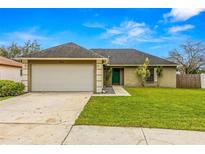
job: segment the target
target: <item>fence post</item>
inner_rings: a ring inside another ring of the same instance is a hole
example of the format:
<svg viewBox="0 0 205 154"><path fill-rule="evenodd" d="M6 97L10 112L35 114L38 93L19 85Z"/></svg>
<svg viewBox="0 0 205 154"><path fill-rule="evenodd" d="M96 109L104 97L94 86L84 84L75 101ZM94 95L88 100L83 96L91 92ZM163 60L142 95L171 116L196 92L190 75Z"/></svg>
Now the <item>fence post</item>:
<svg viewBox="0 0 205 154"><path fill-rule="evenodd" d="M205 74L201 74L201 88L205 88Z"/></svg>

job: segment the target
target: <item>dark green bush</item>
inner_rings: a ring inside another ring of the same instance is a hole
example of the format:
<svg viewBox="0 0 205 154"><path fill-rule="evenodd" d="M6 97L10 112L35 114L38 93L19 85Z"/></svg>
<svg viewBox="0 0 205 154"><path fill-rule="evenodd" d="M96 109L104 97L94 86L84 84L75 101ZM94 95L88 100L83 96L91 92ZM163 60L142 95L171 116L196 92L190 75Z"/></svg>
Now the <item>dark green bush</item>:
<svg viewBox="0 0 205 154"><path fill-rule="evenodd" d="M22 94L25 87L23 83L11 81L9 80L0 80L0 97L9 96L16 96Z"/></svg>

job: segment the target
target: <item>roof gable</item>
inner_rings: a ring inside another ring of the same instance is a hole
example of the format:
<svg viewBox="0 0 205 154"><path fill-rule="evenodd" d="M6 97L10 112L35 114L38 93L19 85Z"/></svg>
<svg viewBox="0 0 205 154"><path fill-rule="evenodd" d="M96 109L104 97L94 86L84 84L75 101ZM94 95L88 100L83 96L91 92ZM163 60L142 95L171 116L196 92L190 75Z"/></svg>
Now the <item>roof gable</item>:
<svg viewBox="0 0 205 154"><path fill-rule="evenodd" d="M36 52L26 55L20 56L23 58L101 58L103 57L99 55L94 52L80 46L74 43L70 42L71 43L68 43L53 47L40 51Z"/></svg>

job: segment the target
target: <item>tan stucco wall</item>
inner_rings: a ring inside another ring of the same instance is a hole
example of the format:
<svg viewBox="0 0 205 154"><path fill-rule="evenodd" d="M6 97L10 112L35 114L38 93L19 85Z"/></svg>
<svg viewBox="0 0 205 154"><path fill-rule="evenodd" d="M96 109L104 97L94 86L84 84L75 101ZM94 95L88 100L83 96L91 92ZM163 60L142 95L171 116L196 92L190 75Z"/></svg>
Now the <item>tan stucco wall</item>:
<svg viewBox="0 0 205 154"><path fill-rule="evenodd" d="M170 67L166 66L168 67L163 67L162 77L161 77L157 80L159 80L160 87L176 87L176 67ZM140 83L136 75L136 67L124 67L124 85L127 86L140 86Z"/></svg>
<svg viewBox="0 0 205 154"><path fill-rule="evenodd" d="M172 87L176 88L176 67L163 67L162 77L158 78L160 87Z"/></svg>
<svg viewBox="0 0 205 154"><path fill-rule="evenodd" d="M124 67L124 85L127 86L140 86L140 83L136 75L136 67Z"/></svg>
<svg viewBox="0 0 205 154"><path fill-rule="evenodd" d="M0 80L12 80L18 82L19 82L21 81L21 77L20 72L21 68L17 67L8 66L2 65L0 65Z"/></svg>

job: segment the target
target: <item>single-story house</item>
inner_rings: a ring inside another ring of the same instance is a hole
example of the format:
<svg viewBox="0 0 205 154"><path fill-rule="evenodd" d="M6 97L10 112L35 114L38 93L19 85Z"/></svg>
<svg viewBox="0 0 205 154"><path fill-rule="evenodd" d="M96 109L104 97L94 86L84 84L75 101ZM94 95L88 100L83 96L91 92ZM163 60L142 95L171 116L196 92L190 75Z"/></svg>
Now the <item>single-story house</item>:
<svg viewBox="0 0 205 154"><path fill-rule="evenodd" d="M21 80L21 74L22 68L22 64L13 60L0 56L0 80L12 80L18 82L22 81Z"/></svg>
<svg viewBox="0 0 205 154"><path fill-rule="evenodd" d="M66 44L60 45L37 52L22 56L18 58L23 64L23 72L22 81L26 87L26 91L92 91L97 93L101 93L104 85L106 84L111 85L138 86L140 86L140 82L136 75L136 69L139 65L143 64L147 56L151 62L149 66L151 74L148 80L149 85L154 85L160 79L160 87L176 87L176 64L167 60L145 53L139 51L135 49L87 49L73 43L68 43ZM156 70L156 66L163 66L163 76L157 80ZM110 74L108 78L108 73Z"/></svg>

